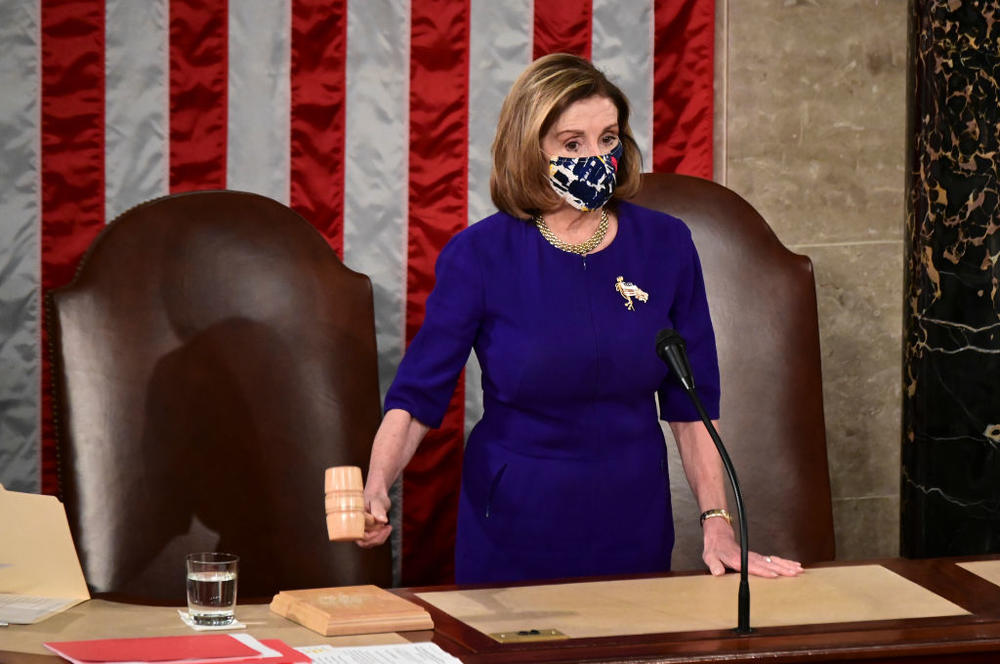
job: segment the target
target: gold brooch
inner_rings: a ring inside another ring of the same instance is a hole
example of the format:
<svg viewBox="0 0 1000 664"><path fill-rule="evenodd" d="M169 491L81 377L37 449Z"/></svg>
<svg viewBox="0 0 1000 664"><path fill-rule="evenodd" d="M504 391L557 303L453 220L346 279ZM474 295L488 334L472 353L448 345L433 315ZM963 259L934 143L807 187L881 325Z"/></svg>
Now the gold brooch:
<svg viewBox="0 0 1000 664"><path fill-rule="evenodd" d="M615 286L616 291L620 293L625 300L625 305L629 311L634 311L632 297L641 302L647 302L649 297L647 293L631 282L625 282L623 276L618 276Z"/></svg>

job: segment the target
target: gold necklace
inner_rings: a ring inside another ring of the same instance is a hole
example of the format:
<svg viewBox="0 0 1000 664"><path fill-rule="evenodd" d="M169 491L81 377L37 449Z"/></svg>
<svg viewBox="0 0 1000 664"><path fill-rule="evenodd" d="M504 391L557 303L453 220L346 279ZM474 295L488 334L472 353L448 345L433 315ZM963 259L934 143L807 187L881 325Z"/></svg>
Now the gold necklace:
<svg viewBox="0 0 1000 664"><path fill-rule="evenodd" d="M576 244L568 243L558 238L547 225L541 215L536 216L534 220L537 227L543 237L551 244L562 251L585 256L596 248L603 240L606 234L608 226L608 215L606 209L602 209L599 225L593 235L583 242Z"/></svg>

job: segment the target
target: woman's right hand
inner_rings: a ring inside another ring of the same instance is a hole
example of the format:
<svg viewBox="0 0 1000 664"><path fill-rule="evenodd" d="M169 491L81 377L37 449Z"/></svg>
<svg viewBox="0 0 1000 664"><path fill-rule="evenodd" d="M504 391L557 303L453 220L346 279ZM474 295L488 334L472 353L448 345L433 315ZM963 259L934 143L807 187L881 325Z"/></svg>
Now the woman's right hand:
<svg viewBox="0 0 1000 664"><path fill-rule="evenodd" d="M356 543L363 548L371 548L383 544L393 529L389 523L388 515L391 504L386 489L376 489L366 486L364 493L365 505L365 529L364 536Z"/></svg>
<svg viewBox="0 0 1000 664"><path fill-rule="evenodd" d="M388 516L390 505L388 489L398 477L413 455L419 443L428 430L427 426L412 417L407 411L400 409L391 409L386 412L373 440L369 470L364 490L365 520L365 534L357 544L365 549L383 544L391 532Z"/></svg>

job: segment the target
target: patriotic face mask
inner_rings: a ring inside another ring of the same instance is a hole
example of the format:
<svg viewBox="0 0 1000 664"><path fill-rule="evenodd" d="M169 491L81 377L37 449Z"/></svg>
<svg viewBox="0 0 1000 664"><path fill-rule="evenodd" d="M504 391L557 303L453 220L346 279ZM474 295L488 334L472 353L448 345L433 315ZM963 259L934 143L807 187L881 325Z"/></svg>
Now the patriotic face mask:
<svg viewBox="0 0 1000 664"><path fill-rule="evenodd" d="M603 155L580 157L558 157L550 160L549 182L553 189L573 207L584 212L601 208L611 197L615 188L618 162L623 152L623 145L621 141L609 152Z"/></svg>

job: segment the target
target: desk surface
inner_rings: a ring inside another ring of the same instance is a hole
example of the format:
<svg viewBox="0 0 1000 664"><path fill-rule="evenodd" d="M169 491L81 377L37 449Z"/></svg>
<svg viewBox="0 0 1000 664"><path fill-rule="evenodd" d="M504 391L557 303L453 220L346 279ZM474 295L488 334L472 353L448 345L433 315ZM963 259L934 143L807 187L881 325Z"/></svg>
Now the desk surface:
<svg viewBox="0 0 1000 664"><path fill-rule="evenodd" d="M957 559L908 560L896 559L876 562L964 610L950 615L804 625L759 626L751 636L737 636L727 629L706 629L620 636L600 636L553 641L502 644L421 599L420 594L458 589L454 588L399 589L394 592L428 608L434 618L435 631L351 638L340 642L346 645L431 640L469 664L501 662L695 662L718 661L790 663L811 661L922 662L1000 662L1000 586L991 583L989 571L967 563L975 558ZM37 625L0 628L0 662L7 664L48 664L61 660L40 650L41 642L71 638L189 633L176 618L176 610L165 607L128 607L93 600ZM296 646L329 641L268 612L265 605L240 607L239 617L249 624L249 633L262 638L281 638ZM123 633L121 622L107 620L110 615L121 615L126 610L133 616L129 633ZM844 567L862 563L838 563L816 567Z"/></svg>
<svg viewBox="0 0 1000 664"><path fill-rule="evenodd" d="M701 574L696 575L610 580L418 593L417 597L484 634L502 634L505 641L522 633L555 631L574 639L730 629L737 620L738 574L717 577ZM854 565L811 568L800 576L772 579L750 577L751 607L750 622L755 627L777 627L968 615L967 611L880 565Z"/></svg>
<svg viewBox="0 0 1000 664"><path fill-rule="evenodd" d="M63 662L43 646L43 642L111 638L187 635L195 633L180 621L176 607L125 604L97 599L85 602L34 625L13 625L0 628L0 663ZM266 604L244 604L237 607L237 618L248 626L233 633L246 632L258 638L279 638L293 647L323 644L338 646L377 645L409 642L403 636L394 633L341 637L324 637L271 612ZM429 640L432 632L424 631L422 640Z"/></svg>

